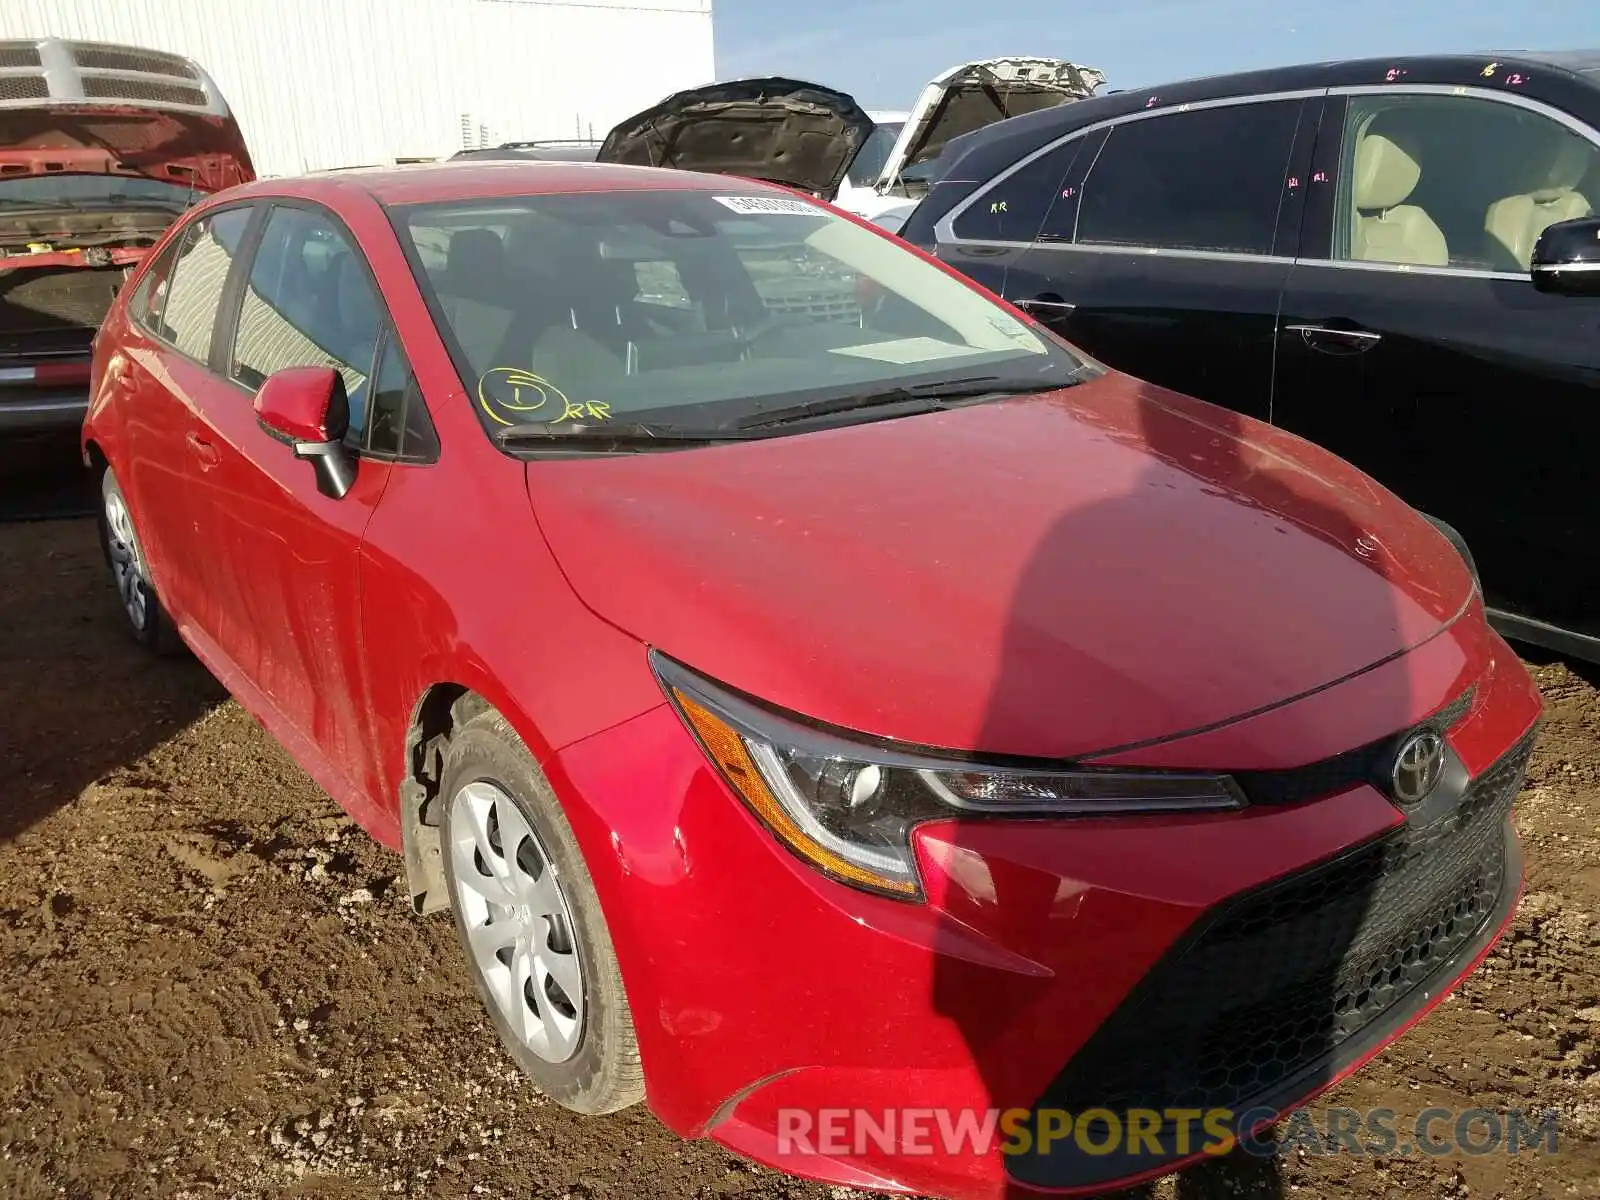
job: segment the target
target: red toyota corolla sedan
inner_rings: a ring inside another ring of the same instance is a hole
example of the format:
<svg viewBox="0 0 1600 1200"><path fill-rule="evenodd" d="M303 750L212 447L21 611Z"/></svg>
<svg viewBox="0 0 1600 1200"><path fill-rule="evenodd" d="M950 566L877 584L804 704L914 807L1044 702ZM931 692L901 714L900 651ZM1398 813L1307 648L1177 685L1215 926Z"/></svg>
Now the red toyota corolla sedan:
<svg viewBox="0 0 1600 1200"><path fill-rule="evenodd" d="M1514 909L1522 872L1509 822L1541 707L1527 672L1487 625L1471 565L1433 523L1344 463L1291 436L1104 369L930 258L826 206L763 183L608 165L466 163L253 184L225 192L187 215L121 294L98 341L84 456L102 475L105 552L133 633L157 651L189 647L371 834L402 854L416 910L453 912L472 975L509 1053L555 1101L592 1114L646 1100L666 1125L785 1170L846 1185L967 1197L1104 1188L1224 1147L1361 1063L1428 1009L1484 955Z"/></svg>

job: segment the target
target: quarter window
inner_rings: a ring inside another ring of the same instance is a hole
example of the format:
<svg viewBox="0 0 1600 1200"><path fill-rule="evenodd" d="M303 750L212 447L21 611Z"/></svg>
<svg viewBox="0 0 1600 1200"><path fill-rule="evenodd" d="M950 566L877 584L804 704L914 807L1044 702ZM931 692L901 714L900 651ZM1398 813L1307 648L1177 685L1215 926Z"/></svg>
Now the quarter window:
<svg viewBox="0 0 1600 1200"><path fill-rule="evenodd" d="M953 231L957 237L966 240L1028 242L1033 240L1058 196L1062 182L1083 143L1081 139L1075 139L1049 151L1020 168L979 195L954 222Z"/></svg>
<svg viewBox="0 0 1600 1200"><path fill-rule="evenodd" d="M1332 254L1339 259L1506 272L1526 272L1538 237L1551 223L1591 215L1600 199L1600 152L1592 142L1549 117L1522 107L1477 97L1388 94L1351 97L1346 115Z"/></svg>
<svg viewBox="0 0 1600 1200"><path fill-rule="evenodd" d="M1140 119L1114 126L1084 185L1077 223L1077 243L1266 255L1272 251L1281 201L1285 195L1286 173L1302 107L1299 99L1232 105Z"/></svg>
<svg viewBox="0 0 1600 1200"><path fill-rule="evenodd" d="M170 338L170 332L162 327L161 318L167 290L167 283L175 256L186 239L189 231L185 231L145 272L129 301L129 311L134 321L148 331Z"/></svg>
<svg viewBox="0 0 1600 1200"><path fill-rule="evenodd" d="M391 328L384 337L374 378L370 418L361 448L373 454L416 461L433 459L437 449L437 440L422 397L402 347Z"/></svg>
<svg viewBox="0 0 1600 1200"><path fill-rule="evenodd" d="M220 301L236 252L250 217L250 208L233 208L200 218L190 227L178 249L170 277L165 282L165 295L156 329L182 353L202 363L209 360L213 334ZM159 295L159 283L153 286L152 297Z"/></svg>
<svg viewBox="0 0 1600 1200"><path fill-rule="evenodd" d="M295 366L330 366L342 375L349 400L351 441L364 445L369 387L381 322L381 306L360 253L328 216L295 206L273 208L259 244L244 294L229 369L230 377L253 391L276 371Z"/></svg>

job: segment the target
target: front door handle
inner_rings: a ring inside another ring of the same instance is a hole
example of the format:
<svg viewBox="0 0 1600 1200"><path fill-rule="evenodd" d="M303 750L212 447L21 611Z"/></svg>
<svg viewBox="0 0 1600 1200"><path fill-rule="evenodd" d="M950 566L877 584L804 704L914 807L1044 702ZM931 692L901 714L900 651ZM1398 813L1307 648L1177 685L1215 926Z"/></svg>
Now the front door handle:
<svg viewBox="0 0 1600 1200"><path fill-rule="evenodd" d="M199 463L202 470L209 470L216 466L220 460L220 454L216 447L209 441L194 432L189 432L186 436L187 444Z"/></svg>
<svg viewBox="0 0 1600 1200"><path fill-rule="evenodd" d="M1357 328L1347 328L1310 324L1293 324L1284 327L1286 332L1298 333L1305 344L1317 351L1330 354L1349 354L1362 353L1371 349L1381 341L1382 334Z"/></svg>

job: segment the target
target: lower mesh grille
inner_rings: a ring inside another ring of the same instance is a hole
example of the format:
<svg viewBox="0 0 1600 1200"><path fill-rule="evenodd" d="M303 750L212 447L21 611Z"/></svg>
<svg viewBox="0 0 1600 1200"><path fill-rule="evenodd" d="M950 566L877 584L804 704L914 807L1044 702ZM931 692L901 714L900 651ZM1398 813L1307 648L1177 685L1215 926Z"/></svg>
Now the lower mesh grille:
<svg viewBox="0 0 1600 1200"><path fill-rule="evenodd" d="M1405 826L1340 857L1224 903L1207 916L1152 972L1052 1083L1037 1104L1050 1108L1228 1108L1238 1113L1338 1054L1342 1045L1397 1013L1425 982L1456 969L1514 882L1507 877L1507 819L1533 750L1532 732L1469 786L1459 805L1424 827Z"/></svg>

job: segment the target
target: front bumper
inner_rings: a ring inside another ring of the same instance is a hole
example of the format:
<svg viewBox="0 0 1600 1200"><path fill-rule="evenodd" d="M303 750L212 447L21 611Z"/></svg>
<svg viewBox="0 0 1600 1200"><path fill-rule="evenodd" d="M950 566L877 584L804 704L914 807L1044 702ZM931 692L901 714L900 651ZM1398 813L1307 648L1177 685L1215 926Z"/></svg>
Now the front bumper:
<svg viewBox="0 0 1600 1200"><path fill-rule="evenodd" d="M683 1136L706 1136L778 1170L848 1186L964 1197L1014 1196L1019 1188L1093 1190L1165 1172L1186 1161L1173 1139L1159 1138L1160 1154L1079 1153L1070 1139L1047 1155L1002 1153L1002 1144L904 1147L856 1137L842 1154L784 1139L797 1111L813 1122L831 1109L879 1117L909 1108L945 1113L947 1124L998 1110L1088 1107L1286 1109L1353 1069L1435 1003L1486 952L1514 906L1521 874L1507 817L1522 776L1540 698L1508 647L1485 631L1471 663L1452 658L1438 707L1473 682L1475 701L1448 736L1470 786L1459 803L1417 825L1370 785L1228 813L1081 820L940 822L917 830L918 856L929 902L915 905L866 895L827 881L781 848L719 781L673 711L665 707L565 749L548 764L600 892L631 1002L652 1110ZM1351 699L1342 687L1298 704L1309 729L1342 725Z"/></svg>

